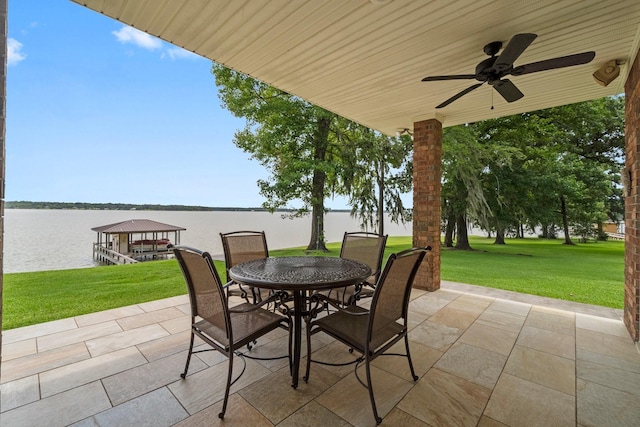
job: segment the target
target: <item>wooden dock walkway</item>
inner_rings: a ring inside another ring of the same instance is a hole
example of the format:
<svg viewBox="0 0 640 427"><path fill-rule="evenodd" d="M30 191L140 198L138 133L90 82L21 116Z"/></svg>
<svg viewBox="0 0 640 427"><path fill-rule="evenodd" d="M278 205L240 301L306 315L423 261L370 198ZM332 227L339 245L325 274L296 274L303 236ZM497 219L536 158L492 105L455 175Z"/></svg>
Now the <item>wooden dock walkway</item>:
<svg viewBox="0 0 640 427"><path fill-rule="evenodd" d="M97 243L94 243L93 248L93 259L101 263L115 265L129 264L138 263L137 260L127 256L115 251L109 249Z"/></svg>

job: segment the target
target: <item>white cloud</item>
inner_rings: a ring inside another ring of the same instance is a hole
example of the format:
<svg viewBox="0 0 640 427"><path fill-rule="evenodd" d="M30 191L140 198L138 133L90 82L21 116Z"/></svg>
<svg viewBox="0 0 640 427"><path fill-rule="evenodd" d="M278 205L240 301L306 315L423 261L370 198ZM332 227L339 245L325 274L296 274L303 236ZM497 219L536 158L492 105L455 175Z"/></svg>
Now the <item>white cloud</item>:
<svg viewBox="0 0 640 427"><path fill-rule="evenodd" d="M168 55L172 60L181 59L196 59L200 56L194 53L178 47L173 47L175 48L168 48L166 51ZM164 57L164 53L162 56Z"/></svg>
<svg viewBox="0 0 640 427"><path fill-rule="evenodd" d="M8 38L7 43L8 52L7 65L10 66L15 65L26 58L27 55L21 52L23 45L15 39Z"/></svg>
<svg viewBox="0 0 640 427"><path fill-rule="evenodd" d="M131 27L123 26L120 30L112 32L120 43L130 43L149 50L153 50L161 48L162 44L160 40L148 34Z"/></svg>

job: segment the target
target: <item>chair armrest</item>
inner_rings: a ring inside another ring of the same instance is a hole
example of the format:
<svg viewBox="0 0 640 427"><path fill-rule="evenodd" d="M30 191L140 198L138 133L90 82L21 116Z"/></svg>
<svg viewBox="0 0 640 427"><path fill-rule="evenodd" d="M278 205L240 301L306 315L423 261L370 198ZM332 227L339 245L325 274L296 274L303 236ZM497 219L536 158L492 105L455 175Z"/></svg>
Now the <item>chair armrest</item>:
<svg viewBox="0 0 640 427"><path fill-rule="evenodd" d="M359 307L355 306L348 306L344 308L326 296L322 294L315 294L311 296L311 300L316 302L317 305L322 301L329 304L340 312L346 314L356 316L362 316L369 315L369 310L363 309ZM352 311L356 308L364 311Z"/></svg>
<svg viewBox="0 0 640 427"><path fill-rule="evenodd" d="M242 304L242 308L239 309L235 308L229 308L229 313L246 313L254 311L262 307L263 306L273 302L286 300L287 296L286 292L282 291L275 292L267 298L263 300L257 304Z"/></svg>

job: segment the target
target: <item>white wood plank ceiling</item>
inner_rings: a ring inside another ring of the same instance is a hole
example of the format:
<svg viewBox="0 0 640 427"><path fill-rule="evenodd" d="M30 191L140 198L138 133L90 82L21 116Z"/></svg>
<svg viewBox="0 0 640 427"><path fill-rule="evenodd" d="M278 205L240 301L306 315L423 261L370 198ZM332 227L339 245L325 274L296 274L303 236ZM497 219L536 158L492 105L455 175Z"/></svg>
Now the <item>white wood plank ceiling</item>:
<svg viewBox="0 0 640 427"><path fill-rule="evenodd" d="M640 0L546 0L526 1L492 0L97 0L72 0L91 9L217 62L254 77L362 124L389 134L412 126L414 121L436 117L446 126L540 109L623 93L630 62L635 57L640 41ZM517 33L536 33L538 37L514 64L519 65L587 51L596 51L592 63L562 69L509 77L526 96L508 104L488 83L442 109L434 107L477 81L471 80L420 82L424 76L459 74L473 74L477 64L488 57L483 52L483 45L495 41L507 42ZM591 74L611 59L623 62L619 77L606 87L597 84Z"/></svg>

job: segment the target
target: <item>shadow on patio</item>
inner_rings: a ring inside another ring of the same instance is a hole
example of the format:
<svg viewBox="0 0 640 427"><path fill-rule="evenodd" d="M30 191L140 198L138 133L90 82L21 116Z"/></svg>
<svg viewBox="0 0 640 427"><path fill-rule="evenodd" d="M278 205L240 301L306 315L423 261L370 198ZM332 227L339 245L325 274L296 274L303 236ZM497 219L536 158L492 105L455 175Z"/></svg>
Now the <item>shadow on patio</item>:
<svg viewBox="0 0 640 427"><path fill-rule="evenodd" d="M640 355L621 321L621 311L443 281L441 290L431 293L414 290L410 306L411 350L419 381L412 383L405 357L384 357L374 360L373 380L379 412L384 416L383 425L422 426L632 426L640 423ZM366 390L356 381L352 366L330 367L313 364L309 384L302 382L297 390L292 389L286 360L263 362L247 360L247 371L233 387L224 423L218 419L227 367L226 360L216 352L200 353L193 358L187 380L180 380L189 340L189 307L187 295L6 331L4 335L0 424L4 426L51 426L64 425L91 426L169 425L290 426L312 425L357 426L375 425ZM321 334L313 337L314 359L345 361L354 358L345 347ZM286 348L287 333L278 329L259 341L253 352L257 355L277 355Z"/></svg>

